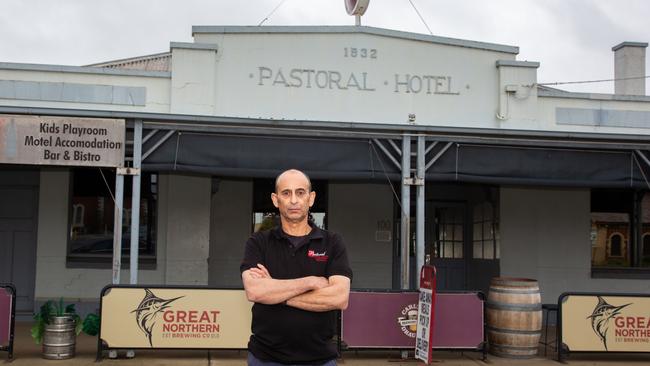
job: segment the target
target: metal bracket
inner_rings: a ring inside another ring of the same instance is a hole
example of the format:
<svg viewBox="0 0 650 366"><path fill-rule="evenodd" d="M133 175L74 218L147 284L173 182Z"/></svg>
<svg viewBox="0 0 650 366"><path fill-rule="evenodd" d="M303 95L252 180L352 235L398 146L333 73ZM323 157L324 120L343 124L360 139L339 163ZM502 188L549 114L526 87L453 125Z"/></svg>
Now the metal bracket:
<svg viewBox="0 0 650 366"><path fill-rule="evenodd" d="M131 176L140 175L141 173L141 169L139 168L125 167L118 167L117 170L117 174L120 175L133 175Z"/></svg>
<svg viewBox="0 0 650 366"><path fill-rule="evenodd" d="M410 177L409 178L405 178L403 179L403 183L404 185L417 186L423 186L424 184L424 179L415 177L416 178Z"/></svg>

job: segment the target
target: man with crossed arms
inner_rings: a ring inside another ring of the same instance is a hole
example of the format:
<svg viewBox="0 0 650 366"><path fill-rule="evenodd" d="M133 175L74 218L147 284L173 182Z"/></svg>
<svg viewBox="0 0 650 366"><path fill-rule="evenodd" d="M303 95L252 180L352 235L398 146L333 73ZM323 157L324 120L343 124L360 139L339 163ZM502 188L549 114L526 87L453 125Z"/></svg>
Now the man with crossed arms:
<svg viewBox="0 0 650 366"><path fill-rule="evenodd" d="M311 182L305 173L292 169L284 172L277 177L271 198L280 215L280 226L270 230L255 233L247 240L244 258L241 265L242 279L248 300L254 302L252 310L252 333L248 346L248 366L268 366L294 364L335 366L337 354L336 344L332 341L336 328L336 311L347 308L352 275L345 247L339 235L322 230L309 221L309 209L313 204L317 194L311 190Z"/></svg>

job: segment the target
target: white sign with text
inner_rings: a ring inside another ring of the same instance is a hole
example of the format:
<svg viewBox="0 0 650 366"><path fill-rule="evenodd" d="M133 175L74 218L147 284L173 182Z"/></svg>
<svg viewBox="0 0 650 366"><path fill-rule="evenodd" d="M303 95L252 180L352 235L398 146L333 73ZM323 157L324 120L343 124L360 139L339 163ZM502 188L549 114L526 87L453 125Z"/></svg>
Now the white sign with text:
<svg viewBox="0 0 650 366"><path fill-rule="evenodd" d="M84 118L6 115L0 115L0 163L11 164L55 165L78 166L124 167L125 123L124 119L108 119Z"/></svg>

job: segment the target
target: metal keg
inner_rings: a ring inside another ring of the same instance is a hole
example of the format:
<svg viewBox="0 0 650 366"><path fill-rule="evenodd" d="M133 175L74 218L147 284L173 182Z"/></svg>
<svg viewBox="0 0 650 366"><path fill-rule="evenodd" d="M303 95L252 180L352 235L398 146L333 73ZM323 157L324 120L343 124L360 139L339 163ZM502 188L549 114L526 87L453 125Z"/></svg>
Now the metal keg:
<svg viewBox="0 0 650 366"><path fill-rule="evenodd" d="M66 359L74 357L75 353L76 336L75 331L76 324L75 319L71 316L56 316L51 318L50 323L45 325L42 347L43 351L43 357L46 359Z"/></svg>

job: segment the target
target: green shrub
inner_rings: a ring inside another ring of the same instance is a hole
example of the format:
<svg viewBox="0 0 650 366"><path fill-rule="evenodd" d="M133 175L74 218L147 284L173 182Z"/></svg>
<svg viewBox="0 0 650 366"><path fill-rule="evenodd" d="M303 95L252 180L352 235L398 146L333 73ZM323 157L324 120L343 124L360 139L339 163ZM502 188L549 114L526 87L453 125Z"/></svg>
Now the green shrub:
<svg viewBox="0 0 650 366"><path fill-rule="evenodd" d="M39 312L34 315L35 322L31 329L31 335L37 345L42 342L45 329L45 326L50 323L53 317L60 316L71 316L75 321L76 326L75 331L77 335L81 332L82 326L80 316L76 313L75 304L69 304L65 305L61 297L58 302L56 302L49 300L42 305Z"/></svg>
<svg viewBox="0 0 650 366"><path fill-rule="evenodd" d="M87 334L92 336L96 336L98 334L100 325L100 319L99 315L92 313L87 315L83 322L83 326L82 328L83 332Z"/></svg>

